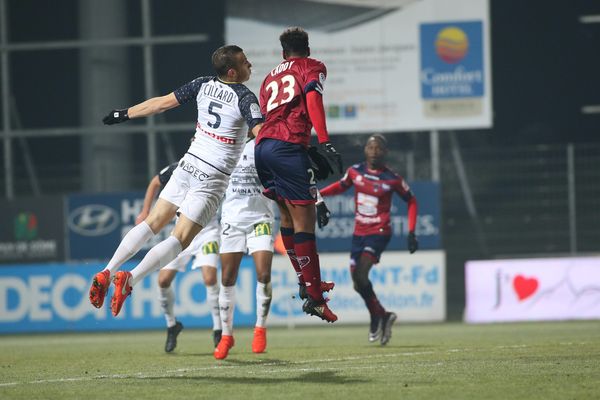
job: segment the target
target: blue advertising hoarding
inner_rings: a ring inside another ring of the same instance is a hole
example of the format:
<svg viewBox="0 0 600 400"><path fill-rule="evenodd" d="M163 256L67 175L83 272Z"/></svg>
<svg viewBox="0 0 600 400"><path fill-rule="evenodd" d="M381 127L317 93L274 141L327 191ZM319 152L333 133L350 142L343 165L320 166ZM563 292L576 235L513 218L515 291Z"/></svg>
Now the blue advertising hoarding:
<svg viewBox="0 0 600 400"><path fill-rule="evenodd" d="M68 259L73 260L105 260L110 258L119 244L122 238L135 224L135 219L143 207L144 192L124 192L122 193L100 194L89 195L85 194L76 194L67 196L67 216L66 220L68 232ZM154 245L165 239L172 232L173 225L167 226L147 243L133 258L141 258Z"/></svg>
<svg viewBox="0 0 600 400"><path fill-rule="evenodd" d="M160 308L157 274L152 274L136 285L131 297L126 300L118 317L112 317L109 296L101 309L96 309L89 303L88 292L94 274L101 270L105 265L96 263L74 263L72 264L46 264L3 266L0 270L0 333L70 331L87 331L165 328L165 318ZM212 320L206 301L206 292L200 269L176 275L173 285L176 295L175 313L178 319L187 327L212 328ZM236 287L237 304L234 317L236 325L245 326L254 324L256 316L255 307L255 272L251 258L243 258ZM130 270L136 265L130 262L123 265L122 270ZM107 296L112 295L112 286Z"/></svg>
<svg viewBox="0 0 600 400"><path fill-rule="evenodd" d="M331 213L330 223L322 229L317 229L316 233L320 252L337 252L350 251L351 243L354 227L354 192L352 188L343 194L324 198ZM439 184L432 182L424 182L418 181L410 184L411 189L417 198L418 206L418 214L416 232L419 242L419 248L423 250L441 248L440 226L441 222ZM408 232L407 205L399 196L394 195L391 214L392 236L387 248L389 250L407 250L406 237Z"/></svg>

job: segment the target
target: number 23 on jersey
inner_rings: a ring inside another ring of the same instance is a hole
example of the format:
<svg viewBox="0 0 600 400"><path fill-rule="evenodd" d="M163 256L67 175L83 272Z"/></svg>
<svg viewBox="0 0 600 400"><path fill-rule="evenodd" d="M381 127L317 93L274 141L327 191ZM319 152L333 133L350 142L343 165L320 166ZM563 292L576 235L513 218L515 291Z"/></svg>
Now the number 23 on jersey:
<svg viewBox="0 0 600 400"><path fill-rule="evenodd" d="M279 106L289 102L293 99L296 94L296 81L293 75L283 75L280 79L272 81L264 88L270 93L266 108L267 112L271 111Z"/></svg>

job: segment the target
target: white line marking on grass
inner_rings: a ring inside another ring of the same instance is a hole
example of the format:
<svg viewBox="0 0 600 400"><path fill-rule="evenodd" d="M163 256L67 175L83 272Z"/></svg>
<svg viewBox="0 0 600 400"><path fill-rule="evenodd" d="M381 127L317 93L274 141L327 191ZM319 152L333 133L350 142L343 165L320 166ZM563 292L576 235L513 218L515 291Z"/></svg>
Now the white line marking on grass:
<svg viewBox="0 0 600 400"><path fill-rule="evenodd" d="M205 367L191 368L180 368L173 370L168 370L163 374L158 375L152 374L137 373L133 374L120 374L74 377L26 381L0 383L0 387L33 384L64 383L65 382L81 382L108 379L141 379L164 378L179 376L185 376L182 374L196 372L229 369L237 369L242 370L249 367L262 366L269 366L273 367L280 366L285 368L265 370L264 373L280 373L289 371L292 367L295 372L299 371L304 372L315 372L325 370L338 370L334 367L324 368L317 367L313 368L294 368L294 366L312 363L325 363L351 361L370 359L398 357L408 357L418 355L434 354L434 351L424 351L422 352L405 352L358 356L352 356L337 358L318 359L294 361L270 362L248 365L217 365ZM356 366L354 367L344 367L345 370L352 369L371 369L375 366ZM251 375L258 372L250 371Z"/></svg>

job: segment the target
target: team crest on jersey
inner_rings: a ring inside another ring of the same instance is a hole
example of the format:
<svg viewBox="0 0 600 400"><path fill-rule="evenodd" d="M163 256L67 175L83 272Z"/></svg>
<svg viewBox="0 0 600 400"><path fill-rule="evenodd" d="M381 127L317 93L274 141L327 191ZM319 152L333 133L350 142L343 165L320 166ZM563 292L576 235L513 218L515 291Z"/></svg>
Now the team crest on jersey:
<svg viewBox="0 0 600 400"><path fill-rule="evenodd" d="M319 72L319 80L321 84L321 85L325 83L326 78L325 74L321 72L320 74Z"/></svg>
<svg viewBox="0 0 600 400"><path fill-rule="evenodd" d="M202 253L205 255L213 254L217 254L219 250L219 245L217 241L213 241L205 243L202 246Z"/></svg>
<svg viewBox="0 0 600 400"><path fill-rule="evenodd" d="M271 224L267 222L261 222L263 223L254 224L254 230L255 236L259 236L270 235L272 234L272 231Z"/></svg>

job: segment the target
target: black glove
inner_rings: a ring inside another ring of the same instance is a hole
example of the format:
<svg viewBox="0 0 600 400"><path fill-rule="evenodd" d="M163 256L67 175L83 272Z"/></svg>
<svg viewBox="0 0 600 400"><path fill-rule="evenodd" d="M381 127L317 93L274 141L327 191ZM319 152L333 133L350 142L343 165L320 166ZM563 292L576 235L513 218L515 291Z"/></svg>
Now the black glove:
<svg viewBox="0 0 600 400"><path fill-rule="evenodd" d="M333 170L329 164L327 157L323 154L321 152L318 147L313 146L308 147L308 154L311 162L311 166L315 174L316 180L320 181L324 180L328 178L330 174L333 174Z"/></svg>
<svg viewBox="0 0 600 400"><path fill-rule="evenodd" d="M329 163L332 167L335 173L343 174L343 169L342 160L341 156L330 142L325 142L320 144L321 151L326 158L327 158Z"/></svg>
<svg viewBox="0 0 600 400"><path fill-rule="evenodd" d="M409 232L407 240L408 249L411 254L417 251L418 249L418 241L414 232Z"/></svg>
<svg viewBox="0 0 600 400"><path fill-rule="evenodd" d="M318 227L321 229L327 225L331 214L324 201L321 202L316 204L317 219Z"/></svg>
<svg viewBox="0 0 600 400"><path fill-rule="evenodd" d="M109 125L115 124L117 123L121 123L129 120L128 111L128 109L123 109L119 110L115 109L116 110L113 110L107 115L102 120L104 124Z"/></svg>

